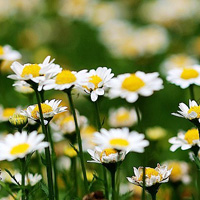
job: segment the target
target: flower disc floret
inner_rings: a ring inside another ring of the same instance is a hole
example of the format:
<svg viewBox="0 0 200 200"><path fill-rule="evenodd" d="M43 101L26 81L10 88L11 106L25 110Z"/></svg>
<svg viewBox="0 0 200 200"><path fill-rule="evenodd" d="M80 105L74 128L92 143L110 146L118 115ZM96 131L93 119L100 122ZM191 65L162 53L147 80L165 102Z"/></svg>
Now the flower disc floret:
<svg viewBox="0 0 200 200"><path fill-rule="evenodd" d="M53 110L51 106L43 103L41 105L42 113L44 114L52 112ZM31 116L35 119L39 119L39 108L37 104L33 110L32 109Z"/></svg>
<svg viewBox="0 0 200 200"><path fill-rule="evenodd" d="M59 85L64 84L69 84L75 82L77 79L75 75L69 70L61 70L63 71L59 73L56 77L55 83Z"/></svg>
<svg viewBox="0 0 200 200"><path fill-rule="evenodd" d="M41 74L39 73L41 69L41 67L37 64L30 64L26 65L23 69L21 76L24 77L31 75L33 76L31 77L37 77Z"/></svg>
<svg viewBox="0 0 200 200"><path fill-rule="evenodd" d="M181 78L184 79L189 79L198 77L199 75L198 71L194 69L190 68L184 68L181 74Z"/></svg>
<svg viewBox="0 0 200 200"><path fill-rule="evenodd" d="M198 129L192 129L188 130L185 134L184 138L188 143L189 144L193 144L194 139L195 140L199 140L199 133Z"/></svg>

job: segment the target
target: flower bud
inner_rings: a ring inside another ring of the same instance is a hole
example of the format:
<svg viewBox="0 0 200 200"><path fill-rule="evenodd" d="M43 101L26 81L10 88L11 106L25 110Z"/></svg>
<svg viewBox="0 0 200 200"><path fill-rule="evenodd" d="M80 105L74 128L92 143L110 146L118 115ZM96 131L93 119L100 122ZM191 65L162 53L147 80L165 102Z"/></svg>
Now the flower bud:
<svg viewBox="0 0 200 200"><path fill-rule="evenodd" d="M28 120L29 119L25 116L17 113L14 113L13 115L9 117L9 122L14 126L17 128L21 129L27 124Z"/></svg>

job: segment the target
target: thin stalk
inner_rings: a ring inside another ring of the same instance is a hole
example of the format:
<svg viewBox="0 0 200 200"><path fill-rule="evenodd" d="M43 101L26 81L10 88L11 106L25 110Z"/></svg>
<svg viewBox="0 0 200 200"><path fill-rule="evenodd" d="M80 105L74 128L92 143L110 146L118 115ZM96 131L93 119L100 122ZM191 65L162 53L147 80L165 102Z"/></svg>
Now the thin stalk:
<svg viewBox="0 0 200 200"><path fill-rule="evenodd" d="M156 200L156 193L151 193L152 200Z"/></svg>
<svg viewBox="0 0 200 200"><path fill-rule="evenodd" d="M57 181L57 173L58 175L57 171L56 160L57 162L55 150L54 147L54 145L52 137L51 130L49 125L46 126L46 127L49 140L51 148L51 157L53 165L54 179L54 183L55 195L55 199L58 200L59 200L59 193Z"/></svg>
<svg viewBox="0 0 200 200"><path fill-rule="evenodd" d="M25 186L25 172L26 174L25 167L26 162L25 158L22 158L21 161L21 172L22 180L21 184L22 188L22 200L25 200L26 199Z"/></svg>
<svg viewBox="0 0 200 200"><path fill-rule="evenodd" d="M115 172L117 171L113 171L112 173L111 171L111 175L112 189L112 200L116 200L116 198L115 193L116 195L115 190Z"/></svg>
<svg viewBox="0 0 200 200"><path fill-rule="evenodd" d="M77 118L74 105L71 93L71 89L67 90L66 93L67 93L70 106L73 116L75 124L76 131L78 143L79 149L79 154L78 154L80 158L82 170L84 181L85 192L88 194L89 190L88 189L88 183L86 173L86 168L85 168L83 152L82 147L82 142L81 138L80 131L77 120Z"/></svg>
<svg viewBox="0 0 200 200"><path fill-rule="evenodd" d="M189 86L190 94L191 100L195 100L194 89L194 85L193 84Z"/></svg>
<svg viewBox="0 0 200 200"><path fill-rule="evenodd" d="M78 188L77 175L76 165L78 165L76 163L77 159L78 158L75 157L71 158L71 167L72 179L74 182L73 189L74 187L73 191L76 196L78 192Z"/></svg>
<svg viewBox="0 0 200 200"><path fill-rule="evenodd" d="M95 101L94 104L95 106L96 118L97 128L99 132L101 128L101 123L100 116L99 112L98 101ZM108 192L108 188L107 175L106 170L102 165L103 169L104 182L105 192L105 196L107 199L109 195Z"/></svg>
<svg viewBox="0 0 200 200"><path fill-rule="evenodd" d="M200 199L200 170L198 167L197 169L197 187L198 195L197 193L198 197L197 199Z"/></svg>
<svg viewBox="0 0 200 200"><path fill-rule="evenodd" d="M54 200L54 191L53 184L52 169L52 165L51 161L50 150L49 146L45 148L46 165L47 173L48 186L49 196L49 200ZM41 123L43 132L45 135L45 141L49 142L49 140L47 132L44 124L44 120L42 112L41 104L39 96L39 92L35 88L36 97L38 104L38 105L40 116Z"/></svg>

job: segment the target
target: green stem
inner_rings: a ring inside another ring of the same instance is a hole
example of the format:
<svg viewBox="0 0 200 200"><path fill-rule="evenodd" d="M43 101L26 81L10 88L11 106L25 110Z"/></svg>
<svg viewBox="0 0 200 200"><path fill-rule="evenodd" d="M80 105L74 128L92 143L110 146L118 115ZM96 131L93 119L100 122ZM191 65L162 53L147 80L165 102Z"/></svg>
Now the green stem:
<svg viewBox="0 0 200 200"><path fill-rule="evenodd" d="M151 193L152 200L156 200L156 193Z"/></svg>
<svg viewBox="0 0 200 200"><path fill-rule="evenodd" d="M72 97L71 93L71 89L67 89L69 90L66 90L66 92L68 96L69 104L70 104L71 112L72 112L75 124L76 131L78 143L79 149L79 154L78 154L80 158L82 170L84 181L85 192L87 193L89 192L88 187L88 183L87 179L85 166L84 163L84 159L82 147L82 142L80 132L79 126L78 125L76 113Z"/></svg>
<svg viewBox="0 0 200 200"><path fill-rule="evenodd" d="M21 172L22 180L21 184L22 188L22 200L25 200L26 199L25 186L25 172L26 174L25 168L26 162L25 158L22 158L21 161Z"/></svg>
<svg viewBox="0 0 200 200"><path fill-rule="evenodd" d="M200 199L200 170L197 166L197 187L198 195L197 193L198 197L197 199Z"/></svg>
<svg viewBox="0 0 200 200"><path fill-rule="evenodd" d="M54 200L54 193L53 184L52 169L52 165L51 161L50 150L49 146L45 148L46 165L47 173L48 186L49 196L49 200ZM40 119L42 127L43 132L45 135L45 141L49 142L49 140L47 132L44 124L44 120L42 112L41 104L39 96L39 91L38 93L37 89L36 87L35 91L38 104L39 111L40 115Z"/></svg>
<svg viewBox="0 0 200 200"><path fill-rule="evenodd" d="M77 196L78 190L77 174L76 166L77 164L76 165L77 158L76 157L72 157L74 158L71 158L71 174L72 172L71 176L72 174L72 179L74 182L73 188L75 188L73 190L75 195Z"/></svg>
<svg viewBox="0 0 200 200"><path fill-rule="evenodd" d="M115 191L115 172L117 171L113 171L111 172L111 176L112 190L112 200L116 200Z"/></svg>
<svg viewBox="0 0 200 200"><path fill-rule="evenodd" d="M191 100L195 100L194 89L194 85L193 84L189 86L190 94Z"/></svg>
<svg viewBox="0 0 200 200"><path fill-rule="evenodd" d="M100 116L99 112L98 101L95 101L94 103L95 107L96 116L95 116L96 118L97 128L99 132L101 128L101 123ZM105 196L108 200L108 195L109 197L108 192L108 185L107 178L106 169L103 167L104 184L105 190Z"/></svg>

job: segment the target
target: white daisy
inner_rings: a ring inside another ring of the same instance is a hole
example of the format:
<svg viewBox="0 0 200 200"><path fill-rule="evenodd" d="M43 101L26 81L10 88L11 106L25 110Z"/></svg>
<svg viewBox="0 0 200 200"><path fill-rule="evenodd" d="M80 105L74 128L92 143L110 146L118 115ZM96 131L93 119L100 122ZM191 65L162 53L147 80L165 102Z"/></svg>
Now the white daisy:
<svg viewBox="0 0 200 200"><path fill-rule="evenodd" d="M186 104L182 103L179 104L180 111L177 111L177 113L172 113L172 115L179 117L185 118L191 120L198 120L199 123L200 121L200 106L193 100L189 100L189 108Z"/></svg>
<svg viewBox="0 0 200 200"><path fill-rule="evenodd" d="M41 88L42 90L43 82L60 72L61 70L60 66L53 63L54 62L54 58L51 62L50 60L50 56L47 56L43 62L44 63L38 64L30 64L30 63L22 65L18 62L14 62L11 66L11 69L16 73L12 75L10 75L7 77L15 80L19 80L21 81L23 80L31 84L35 83L40 85L39 86L38 89L40 92Z"/></svg>
<svg viewBox="0 0 200 200"><path fill-rule="evenodd" d="M21 59L21 54L17 51L12 49L11 46L7 45L3 46L0 46L0 60L4 60L13 61L20 59Z"/></svg>
<svg viewBox="0 0 200 200"><path fill-rule="evenodd" d="M68 70L64 70L64 69L59 73L52 79L50 79L44 82L44 90L48 90L52 89L59 90L63 90L71 88L72 86L76 86L81 84L81 83L85 78L87 70L82 70L78 72Z"/></svg>
<svg viewBox="0 0 200 200"><path fill-rule="evenodd" d="M170 148L171 151L173 152L177 150L179 148L183 149L181 150L186 150L192 148L192 147L198 145L196 146L200 147L199 132L198 129L194 128L193 129L189 129L187 132L181 131L178 133L177 137L173 137L169 139L169 143L173 144L172 145Z"/></svg>
<svg viewBox="0 0 200 200"><path fill-rule="evenodd" d="M172 169L170 177L170 181L175 182L181 181L182 182L185 184L188 184L191 180L191 178L189 174L189 164L187 162L175 160L170 160L163 163L163 164L168 166L168 170L169 169L173 168Z"/></svg>
<svg viewBox="0 0 200 200"><path fill-rule="evenodd" d="M120 108L113 110L115 109L111 109L109 112L109 124L113 127L130 127L134 125L136 122L137 124L137 115L135 109L129 109L124 107L120 107Z"/></svg>
<svg viewBox="0 0 200 200"><path fill-rule="evenodd" d="M148 146L149 144L150 143L146 140L144 140L144 134L139 133L135 131L131 131L130 133L128 128L116 129L110 129L108 132L107 130L102 128L100 131L101 132L96 132L94 138L94 142L98 145L103 148L111 148L119 150L124 150L128 152L131 151L137 152L141 153L144 152L144 147Z"/></svg>
<svg viewBox="0 0 200 200"><path fill-rule="evenodd" d="M144 74L146 73L139 71L135 72L137 73L131 74L127 73L125 74L119 75L115 78L113 78L110 84L111 90L110 88L109 95L107 95L111 98L115 98L120 97L125 99L130 103L137 101L139 95L144 96L149 96L153 94L153 91L157 91L163 88L163 83L162 79L158 78L158 74L157 72Z"/></svg>
<svg viewBox="0 0 200 200"><path fill-rule="evenodd" d="M179 86L184 89L185 88L189 87L191 84L200 85L200 65L193 65L195 66L188 67L177 69L173 69L168 72L167 80L172 83Z"/></svg>
<svg viewBox="0 0 200 200"><path fill-rule="evenodd" d="M25 175L25 184L26 186L29 185L33 186L37 184L42 178L42 177L41 175L36 173L37 174L32 175L34 174L29 173ZM15 178L20 185L22 182L22 177L21 173L18 173L14 175ZM17 184L15 180L12 179L12 182L15 184Z"/></svg>
<svg viewBox="0 0 200 200"><path fill-rule="evenodd" d="M123 161L126 155L126 151L118 151L114 149L110 148L102 149L99 147L95 147L95 150L88 149L88 152L91 156L93 160L92 161L88 161L88 162L101 163L116 163L120 161Z"/></svg>
<svg viewBox="0 0 200 200"><path fill-rule="evenodd" d="M26 133L28 132L24 131L21 133L17 132L13 135L14 134L8 134L4 139L0 141L0 160L6 160L10 161L14 160L18 158L23 158L28 154L33 152L37 150L41 150L47 147L48 146L48 142L43 142L44 137L45 138L44 134L38 134L37 131L34 131L28 134Z"/></svg>
<svg viewBox="0 0 200 200"><path fill-rule="evenodd" d="M106 89L109 87L110 81L114 75L115 74L111 73L111 69L109 69L105 67L99 67L95 70L93 69L88 72L87 76L86 81L82 86L85 92L91 95L91 99L94 103L98 98L98 95L102 96L103 95L104 95Z"/></svg>
<svg viewBox="0 0 200 200"><path fill-rule="evenodd" d="M0 105L0 121L8 121L9 120L9 116L10 117L15 113L19 113L21 109L21 107L12 108L8 107L9 108L2 108L4 107Z"/></svg>
<svg viewBox="0 0 200 200"><path fill-rule="evenodd" d="M59 113L64 112L66 111L67 107L61 107L63 106L58 107L61 102L61 100L56 100L54 99L50 101L47 100L43 103L41 103L42 113L43 113L44 123L47 124L53 117L55 115ZM21 113L21 114L26 116L31 119L36 121L40 120L40 116L39 109L38 105L31 105L26 110L22 110Z"/></svg>
<svg viewBox="0 0 200 200"><path fill-rule="evenodd" d="M24 81L17 81L12 85L16 88L14 88L17 92L25 94L30 94L34 92L34 91L31 87L31 85Z"/></svg>
<svg viewBox="0 0 200 200"><path fill-rule="evenodd" d="M146 167L145 170L145 185L147 188L152 186L156 184L160 184L163 183L168 182L170 174L171 174L172 169L168 170L168 168L166 165L160 166L158 163L157 166L154 170L154 168ZM143 185L143 167L139 167L138 169L134 167L133 169L134 169L135 176L129 177L127 177L128 181L134 184L142 187Z"/></svg>

